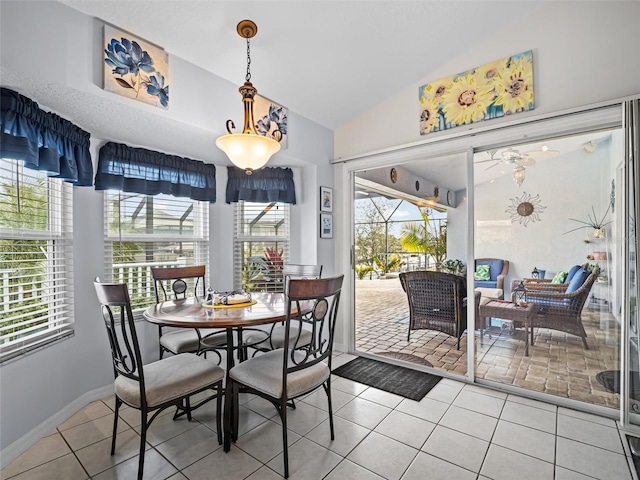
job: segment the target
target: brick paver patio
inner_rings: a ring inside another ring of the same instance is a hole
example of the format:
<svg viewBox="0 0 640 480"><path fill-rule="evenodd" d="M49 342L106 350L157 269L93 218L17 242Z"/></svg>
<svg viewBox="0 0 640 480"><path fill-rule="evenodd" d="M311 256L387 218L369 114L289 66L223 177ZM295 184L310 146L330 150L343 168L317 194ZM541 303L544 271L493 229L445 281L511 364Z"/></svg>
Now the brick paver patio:
<svg viewBox="0 0 640 480"><path fill-rule="evenodd" d="M587 334L589 350L585 350L579 337L543 328L535 328L535 346L530 347L530 357L524 356L524 330L517 329L512 333L506 330L490 339L486 333L481 346L478 332L475 336L477 354L476 377L569 398L617 408L619 404L619 395L608 392L598 383L595 377L598 372L605 370L616 370L620 367L617 351L619 333L616 320L610 315L584 308L583 321ZM467 369L467 334L462 335L460 350L456 350L455 338L436 331L426 330L414 330L411 334L411 340L407 341L409 311L406 296L397 278L356 281L356 350L370 353L399 352L427 359L435 368L464 375Z"/></svg>

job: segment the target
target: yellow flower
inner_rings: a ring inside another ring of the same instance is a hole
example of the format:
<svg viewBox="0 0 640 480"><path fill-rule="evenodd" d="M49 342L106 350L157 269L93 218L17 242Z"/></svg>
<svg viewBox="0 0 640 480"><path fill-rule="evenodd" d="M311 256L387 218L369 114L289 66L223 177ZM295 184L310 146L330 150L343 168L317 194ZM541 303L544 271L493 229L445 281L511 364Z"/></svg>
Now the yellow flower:
<svg viewBox="0 0 640 480"><path fill-rule="evenodd" d="M506 67L503 63L503 61L498 61L489 63L475 69L475 75L479 83L483 83L489 87L493 88L495 80L498 76L500 71Z"/></svg>
<svg viewBox="0 0 640 480"><path fill-rule="evenodd" d="M428 97L422 96L420 99L420 135L425 134L433 131L439 124L440 115L438 111L439 103L437 99L433 97Z"/></svg>
<svg viewBox="0 0 640 480"><path fill-rule="evenodd" d="M485 82L478 82L476 77L472 74L467 73L458 77L454 81L450 83L442 98L444 105L443 110L445 115L446 121L454 125L460 125L483 120L487 109L493 100L492 88L487 86Z"/></svg>
<svg viewBox="0 0 640 480"><path fill-rule="evenodd" d="M440 103L442 95L446 92L446 88L451 81L452 77L448 77L448 78L440 80L436 82L427 84L424 88L422 93L421 99L430 97L436 99Z"/></svg>
<svg viewBox="0 0 640 480"><path fill-rule="evenodd" d="M529 109L529 105L533 102L534 97L533 86L533 71L531 58L523 56L519 59L515 59L510 62L509 66L502 71L495 80L495 85L497 96L494 104L502 106L505 114L513 113Z"/></svg>

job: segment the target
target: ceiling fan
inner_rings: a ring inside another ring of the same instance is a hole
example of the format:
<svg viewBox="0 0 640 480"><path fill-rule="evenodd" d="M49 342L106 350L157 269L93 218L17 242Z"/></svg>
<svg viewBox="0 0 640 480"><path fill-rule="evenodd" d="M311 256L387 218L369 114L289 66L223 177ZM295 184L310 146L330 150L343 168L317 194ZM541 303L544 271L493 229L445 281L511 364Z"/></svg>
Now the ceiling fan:
<svg viewBox="0 0 640 480"><path fill-rule="evenodd" d="M500 164L512 166L516 168L536 165L536 162L534 158L525 153L522 153L512 148L508 148L501 153L501 158L494 158L498 151L497 149L488 150L490 157L489 159L479 161L478 163L495 162L484 169L488 170Z"/></svg>

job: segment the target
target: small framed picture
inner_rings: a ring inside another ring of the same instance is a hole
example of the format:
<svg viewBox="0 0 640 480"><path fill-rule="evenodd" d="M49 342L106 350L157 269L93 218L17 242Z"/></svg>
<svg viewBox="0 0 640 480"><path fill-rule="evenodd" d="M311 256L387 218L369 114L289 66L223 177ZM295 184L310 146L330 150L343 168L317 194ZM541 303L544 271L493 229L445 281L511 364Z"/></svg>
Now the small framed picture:
<svg viewBox="0 0 640 480"><path fill-rule="evenodd" d="M333 192L332 188L328 187L324 187L320 186L320 211L325 212L333 212Z"/></svg>
<svg viewBox="0 0 640 480"><path fill-rule="evenodd" d="M320 216L320 238L333 238L332 216L331 214L321 213Z"/></svg>

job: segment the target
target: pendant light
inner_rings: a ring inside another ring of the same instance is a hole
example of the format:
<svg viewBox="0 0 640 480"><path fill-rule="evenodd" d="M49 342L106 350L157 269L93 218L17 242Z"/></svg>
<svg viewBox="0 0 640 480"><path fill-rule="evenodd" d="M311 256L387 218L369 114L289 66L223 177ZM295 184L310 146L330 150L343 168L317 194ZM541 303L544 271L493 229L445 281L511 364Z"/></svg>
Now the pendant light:
<svg viewBox="0 0 640 480"><path fill-rule="evenodd" d="M250 63L250 39L257 34L257 26L252 20L243 20L237 24L237 33L247 40L247 71L244 84L239 89L244 107L244 124L242 133L233 133L232 129L236 128L232 120L227 120L226 125L228 134L219 137L216 141L217 147L224 151L231 162L238 167L245 170L246 174L251 175L254 170L261 168L268 162L272 155L280 150L280 143L272 138L258 134L255 129L255 123L253 115L253 104L257 90L251 82Z"/></svg>

